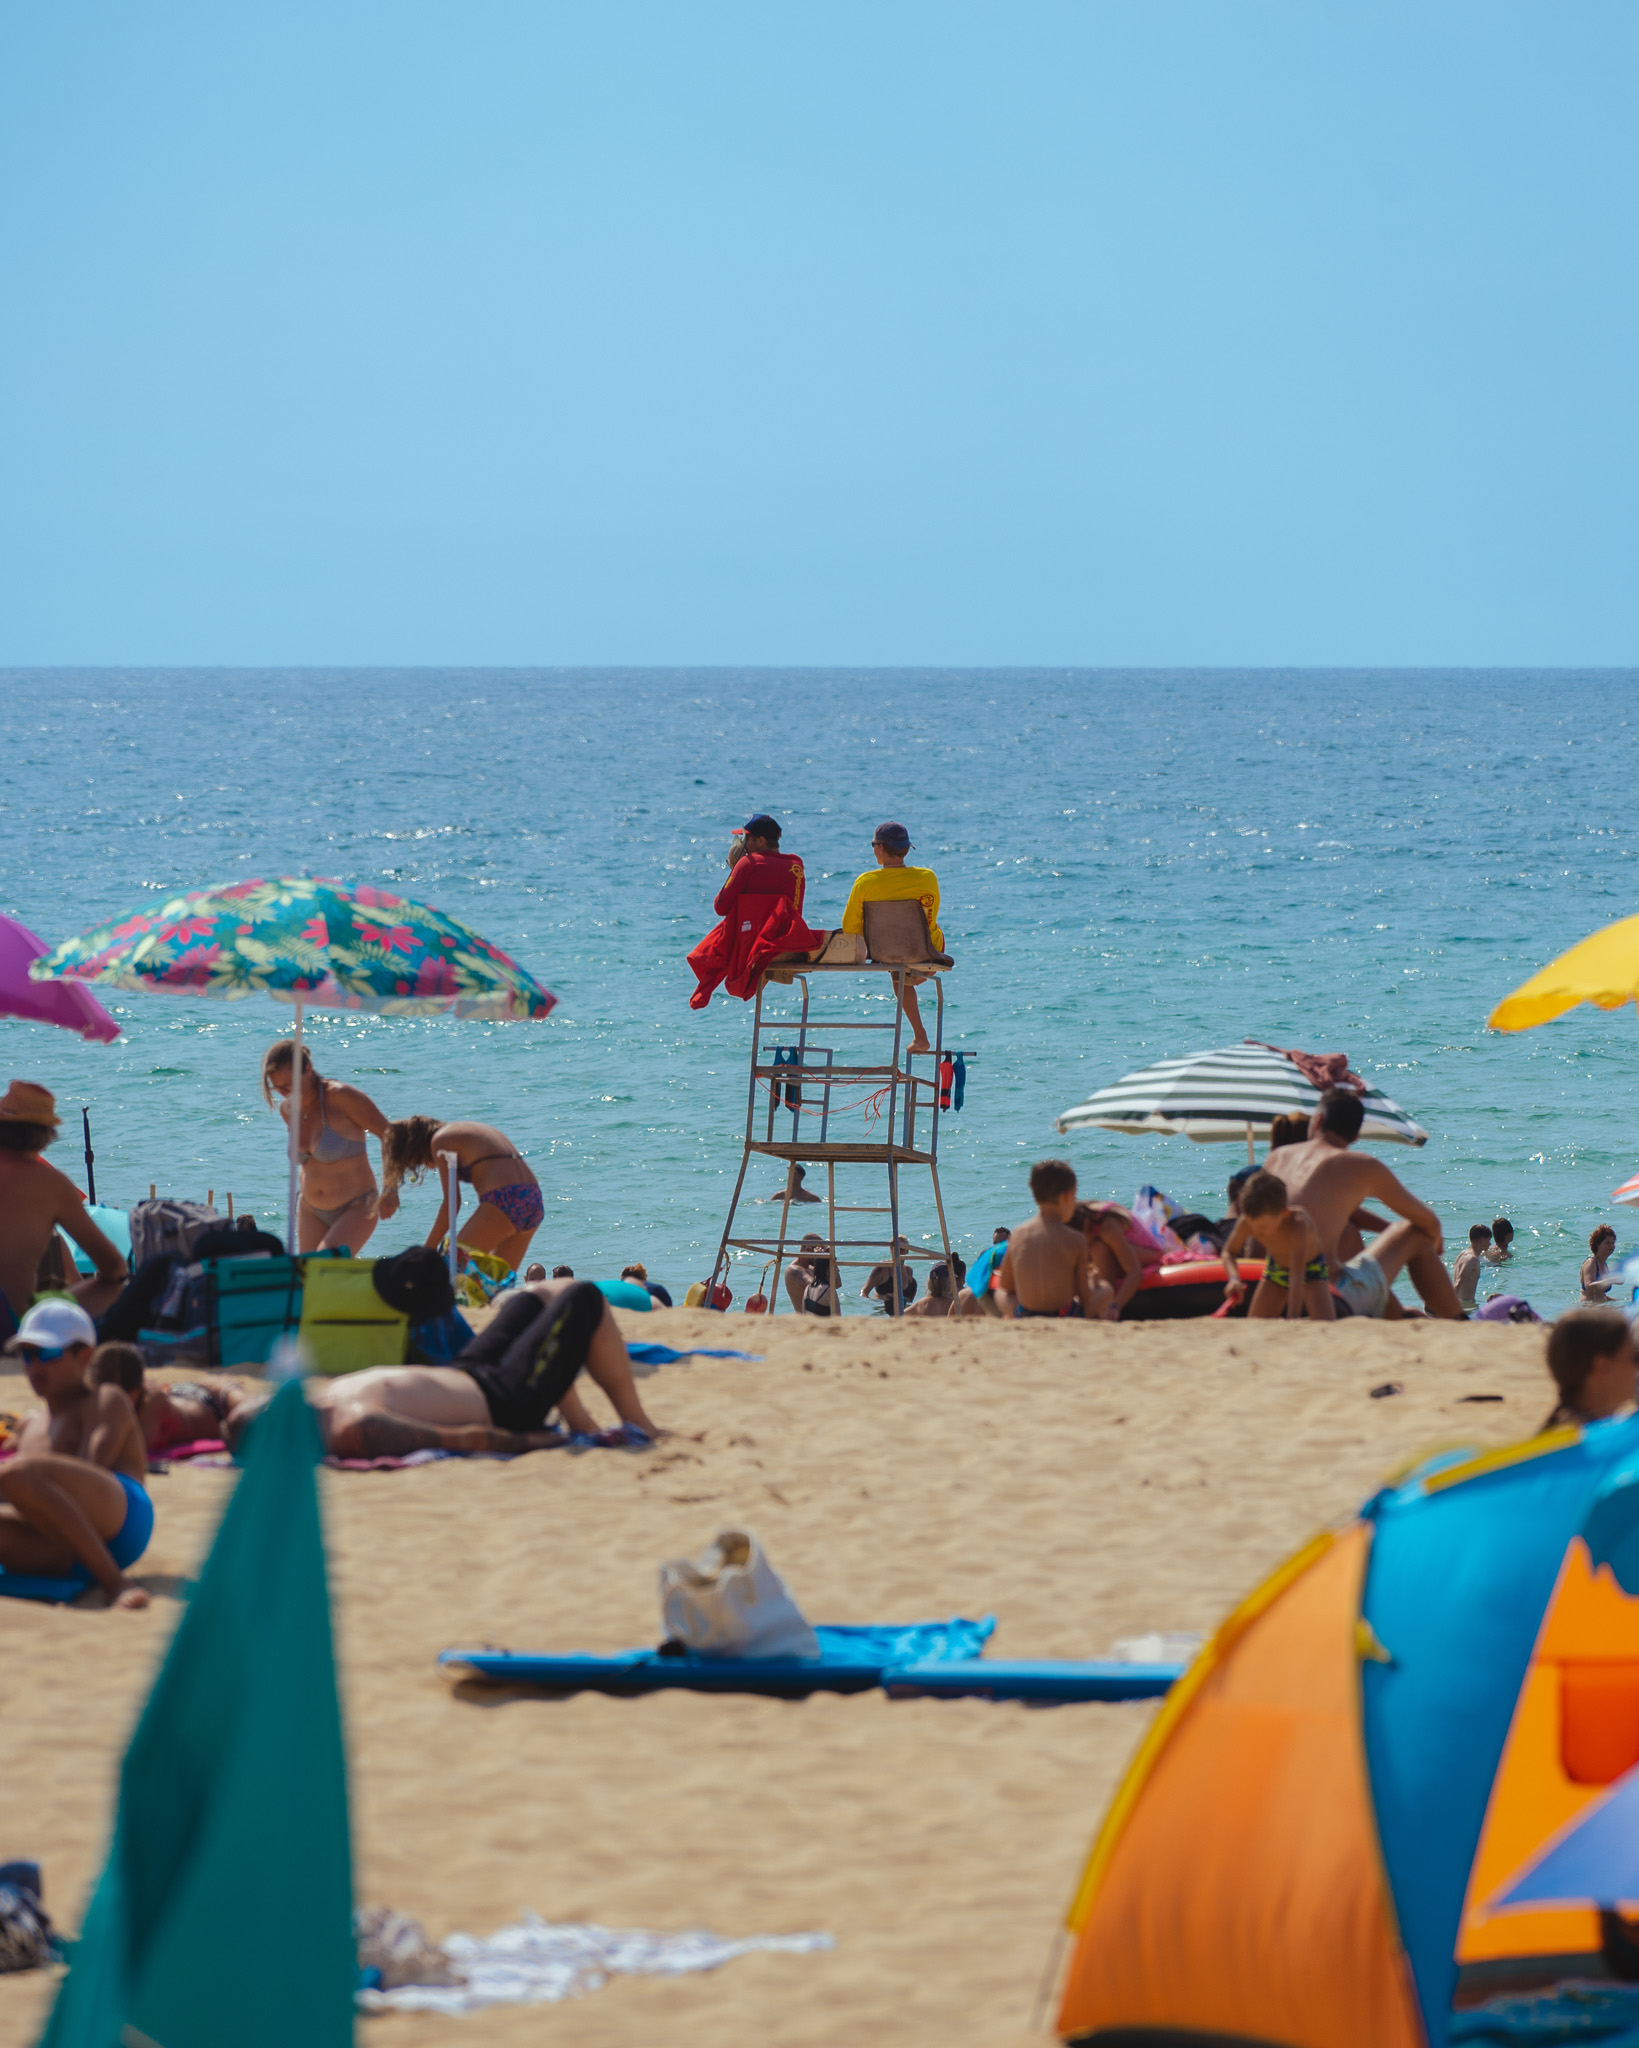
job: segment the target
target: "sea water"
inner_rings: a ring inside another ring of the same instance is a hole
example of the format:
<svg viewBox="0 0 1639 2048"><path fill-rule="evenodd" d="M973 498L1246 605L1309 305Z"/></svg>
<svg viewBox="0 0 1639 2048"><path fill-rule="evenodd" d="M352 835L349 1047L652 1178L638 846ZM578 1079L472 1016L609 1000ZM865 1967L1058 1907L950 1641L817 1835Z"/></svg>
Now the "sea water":
<svg viewBox="0 0 1639 2048"><path fill-rule="evenodd" d="M1452 1256L1474 1221L1514 1220L1517 1256L1481 1286L1563 1308L1596 1221L1636 1238L1610 1192L1639 1167L1639 1026L1631 1007L1504 1038L1485 1027L1498 999L1579 937L1637 910L1639 822L1628 816L1639 752L1622 674L1596 673L933 671L4 672L7 750L0 804L0 906L51 942L186 888L304 872L386 887L454 914L515 957L560 997L550 1021L504 1025L319 1013L309 1023L321 1071L364 1087L386 1112L496 1122L535 1165L547 1204L534 1255L600 1278L636 1258L677 1294L709 1269L738 1169L746 1114L749 1007L720 993L696 1014L684 954L710 928L732 828L770 810L807 866L809 922L834 926L879 821L901 819L943 888L948 1039L974 1055L964 1110L941 1125L941 1178L953 1242L968 1257L1030 1211L1025 1175L1034 1158L1067 1154L1088 1194L1126 1199L1143 1182L1216 1216L1241 1146L1054 1129L1054 1116L1135 1067L1249 1038L1347 1057L1431 1133L1427 1147L1381 1154L1442 1215ZM159 1190L281 1217L284 1129L257 1090L261 1051L290 1025L288 1006L103 991L124 1035L107 1049L39 1025L0 1022L5 1071L50 1085L67 1119L54 1157L80 1180L79 1110L91 1109L99 1197L123 1205ZM377 1235L372 1251L421 1240L438 1203L428 1184ZM938 1242L925 1173L906 1172L906 1228ZM777 1193L781 1168L754 1161L746 1193ZM866 1137L864 1106L832 1135ZM741 1261L733 1281L743 1301L756 1267Z"/></svg>

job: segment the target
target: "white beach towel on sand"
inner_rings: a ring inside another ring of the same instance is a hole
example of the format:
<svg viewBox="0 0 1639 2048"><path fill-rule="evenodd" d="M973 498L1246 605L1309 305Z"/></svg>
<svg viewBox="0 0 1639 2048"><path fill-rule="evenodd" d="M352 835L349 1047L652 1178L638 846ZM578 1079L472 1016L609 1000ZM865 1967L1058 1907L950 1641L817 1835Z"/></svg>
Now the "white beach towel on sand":
<svg viewBox="0 0 1639 2048"><path fill-rule="evenodd" d="M731 1960L750 1953L811 1953L833 1949L835 1939L826 1932L724 1939L703 1931L671 1933L611 1929L591 1924L548 1924L532 1915L483 1941L454 1933L440 1945L451 1966L465 1981L451 1985L405 1985L390 1991L359 1991L356 2003L365 2011L429 2011L456 2014L494 2005L556 2002L600 1988L615 1975L675 1976L714 1969Z"/></svg>

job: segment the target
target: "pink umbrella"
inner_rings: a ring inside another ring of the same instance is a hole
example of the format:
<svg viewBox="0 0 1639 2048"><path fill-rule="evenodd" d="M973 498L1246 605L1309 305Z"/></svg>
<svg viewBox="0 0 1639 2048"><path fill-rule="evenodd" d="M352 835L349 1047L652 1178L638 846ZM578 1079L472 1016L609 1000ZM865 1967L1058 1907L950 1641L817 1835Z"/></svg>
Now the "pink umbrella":
<svg viewBox="0 0 1639 2048"><path fill-rule="evenodd" d="M34 933L15 920L0 913L0 1015L45 1023L80 1033L86 1039L110 1044L120 1036L121 1026L84 988L72 982L33 982L29 977L30 962L45 955L48 949Z"/></svg>

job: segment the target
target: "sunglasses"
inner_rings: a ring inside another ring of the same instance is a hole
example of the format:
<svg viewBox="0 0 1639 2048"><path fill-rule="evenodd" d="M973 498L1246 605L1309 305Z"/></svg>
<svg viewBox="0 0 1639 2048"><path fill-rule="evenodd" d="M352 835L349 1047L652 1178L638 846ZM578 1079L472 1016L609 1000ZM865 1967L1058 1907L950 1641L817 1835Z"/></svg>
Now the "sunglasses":
<svg viewBox="0 0 1639 2048"><path fill-rule="evenodd" d="M21 1357L26 1364L33 1363L54 1362L64 1356L69 1347L47 1347L29 1343L13 1346L13 1355Z"/></svg>

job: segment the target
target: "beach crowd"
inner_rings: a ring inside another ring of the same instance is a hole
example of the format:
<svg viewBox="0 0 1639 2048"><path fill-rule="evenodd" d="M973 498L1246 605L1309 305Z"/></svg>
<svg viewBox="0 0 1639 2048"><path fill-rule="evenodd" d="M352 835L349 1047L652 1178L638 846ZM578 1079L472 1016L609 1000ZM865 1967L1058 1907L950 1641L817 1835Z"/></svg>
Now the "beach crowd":
<svg viewBox="0 0 1639 2048"><path fill-rule="evenodd" d="M386 1115L362 1088L318 1072L309 1048L281 1039L261 1059L260 1092L287 1122L298 1170L296 1253L357 1256L400 1207L401 1189L435 1173L442 1199L422 1243L375 1263L383 1297L402 1301L412 1326L409 1361L309 1380L308 1397L326 1454L340 1460L396 1459L423 1452L513 1454L574 1442L644 1448L660 1433L644 1408L611 1303L671 1306L672 1294L640 1264L626 1264L617 1283L594 1283L528 1256L546 1213L540 1181L516 1144L492 1122ZM1084 1198L1069 1162L1045 1158L1028 1175L1033 1214L994 1230L972 1261L917 1252L902 1235L865 1274L858 1298L910 1319L1113 1321L1155 1308L1156 1288L1181 1279L1213 1296L1178 1312L1312 1320L1488 1317L1537 1320L1528 1305L1506 1295L1478 1305L1481 1277L1512 1259L1513 1224L1504 1216L1473 1226L1448 1272L1441 1221L1377 1156L1356 1149L1365 1116L1359 1088L1326 1086L1309 1118L1275 1118L1265 1159L1230 1178L1224 1215L1183 1214L1150 1188L1129 1204ZM150 1384L141 1328L179 1268L214 1258L284 1256L284 1244L255 1230L215 1231L131 1267L70 1179L44 1156L60 1131L54 1098L41 1085L14 1079L0 1101L0 1338L43 1405L20 1424L0 1416L0 1575L99 1586L118 1607L147 1603L130 1573L154 1529L148 1464L187 1444L242 1450L269 1397L219 1373ZM835 933L804 921L805 871L771 816L757 812L734 835L715 928L688 956L700 1009L719 985L742 999L803 963L859 959L882 908L918 919L910 957L946 967L937 875L907 863L911 835L894 820L880 825ZM1583 1305L1557 1321L1547 1345L1558 1422L1596 1419L1633 1400L1634 1351L1626 1317L1610 1304L1615 1232L1598 1227L1580 1274ZM782 1280L792 1310L827 1319L844 1311L839 1250L813 1231L792 1247ZM457 1257L497 1277L501 1305L477 1333L458 1317L442 1252L461 1187L475 1202L458 1227ZM903 971L897 978L911 1054L931 1051L915 993L925 974ZM728 1308L728 1287L695 1281L686 1305ZM601 1427L585 1404L587 1382L608 1401L616 1421ZM780 1202L813 1203L793 1162ZM1407 1308L1393 1290L1403 1274L1418 1302Z"/></svg>

